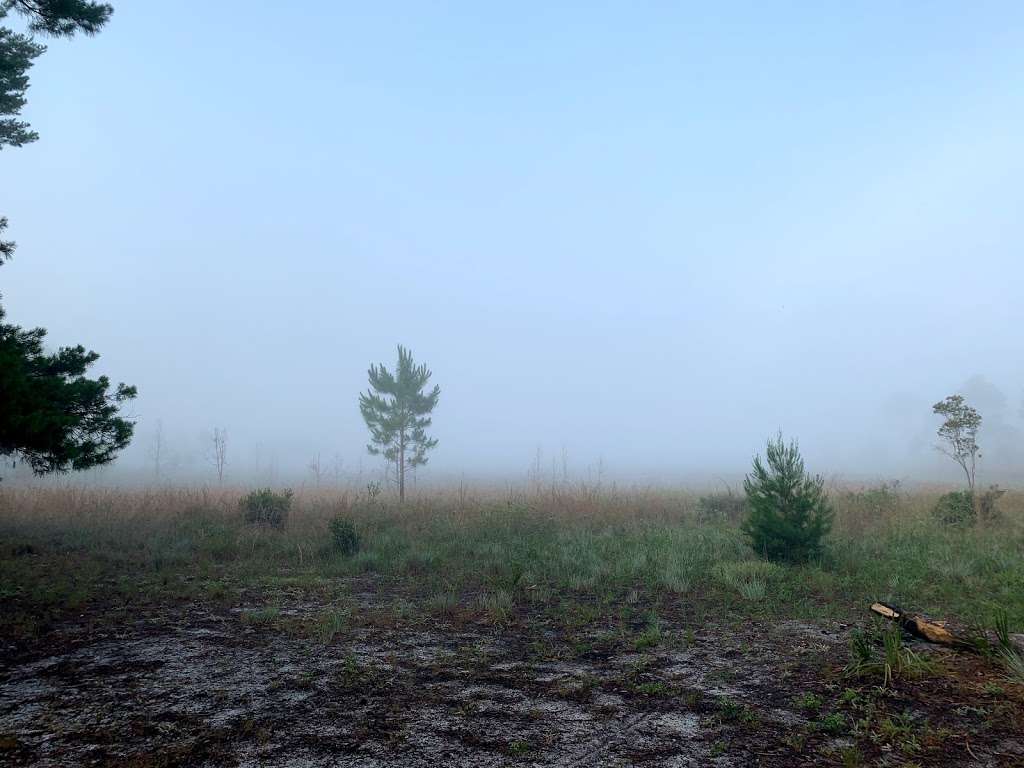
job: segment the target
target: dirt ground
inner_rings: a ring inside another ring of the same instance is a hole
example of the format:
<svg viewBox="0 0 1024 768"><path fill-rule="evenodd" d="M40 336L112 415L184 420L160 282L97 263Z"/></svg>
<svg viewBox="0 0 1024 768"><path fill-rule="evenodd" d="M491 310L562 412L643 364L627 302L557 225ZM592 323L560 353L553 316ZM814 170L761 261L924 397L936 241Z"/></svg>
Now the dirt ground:
<svg viewBox="0 0 1024 768"><path fill-rule="evenodd" d="M186 604L136 611L132 620L98 622L87 613L56 628L38 646L0 648L0 765L247 766L679 766L918 765L999 766L1024 765L1021 691L1006 688L980 660L939 651L940 674L880 687L881 680L851 681L841 674L848 655L850 624L727 620L686 631L666 619L657 645L605 643L599 633L568 638L530 614L506 625L421 619L389 626L354 626L329 639L281 629L282 621L297 625L324 606L303 605L283 610L276 626L245 621L239 608Z"/></svg>

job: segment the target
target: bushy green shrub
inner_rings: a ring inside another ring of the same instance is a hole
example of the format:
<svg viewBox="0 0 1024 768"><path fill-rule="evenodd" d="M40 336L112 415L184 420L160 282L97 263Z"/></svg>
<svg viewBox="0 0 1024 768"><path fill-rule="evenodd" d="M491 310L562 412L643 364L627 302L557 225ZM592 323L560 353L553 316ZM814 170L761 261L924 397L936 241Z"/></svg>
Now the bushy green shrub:
<svg viewBox="0 0 1024 768"><path fill-rule="evenodd" d="M996 506L998 500L1006 491L993 486L985 491L973 493L969 490L952 491L941 496L932 511L933 516L941 523L953 526L973 526L979 519L984 522L992 522L999 519L1000 514Z"/></svg>
<svg viewBox="0 0 1024 768"><path fill-rule="evenodd" d="M361 538L353 523L348 519L340 515L330 519L329 528L334 549L345 555L355 554L361 547Z"/></svg>
<svg viewBox="0 0 1024 768"><path fill-rule="evenodd" d="M709 522L724 521L736 523L743 519L747 510L747 504L745 498L729 491L724 493L714 493L699 497L698 506L698 521L703 522Z"/></svg>
<svg viewBox="0 0 1024 768"><path fill-rule="evenodd" d="M933 516L940 522L947 525L964 526L974 525L976 518L973 495L969 490L959 490L946 493L940 497L932 511Z"/></svg>
<svg viewBox="0 0 1024 768"><path fill-rule="evenodd" d="M755 457L752 473L745 478L744 484L749 512L741 527L754 549L768 559L795 562L805 561L821 556L823 540L831 528L833 513L824 490L824 482L821 476L808 476L796 441L786 444L780 435L768 442L766 450L767 468L759 456Z"/></svg>
<svg viewBox="0 0 1024 768"><path fill-rule="evenodd" d="M275 528L283 528L286 523L291 504L293 493L289 488L281 492L276 492L269 488L263 488L251 492L240 500L240 507L244 513L246 522L271 526Z"/></svg>

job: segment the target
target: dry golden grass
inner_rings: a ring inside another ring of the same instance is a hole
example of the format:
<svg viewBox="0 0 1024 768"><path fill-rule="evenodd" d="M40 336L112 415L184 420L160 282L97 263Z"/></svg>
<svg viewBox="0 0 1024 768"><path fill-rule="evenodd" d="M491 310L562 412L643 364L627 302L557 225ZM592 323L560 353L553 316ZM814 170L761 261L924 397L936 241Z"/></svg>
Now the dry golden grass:
<svg viewBox="0 0 1024 768"><path fill-rule="evenodd" d="M704 492L684 489L636 488L602 490L570 485L537 491L492 487L450 488L421 492L402 508L385 494L374 509L396 519L441 515L449 519L469 522L493 513L494 507L527 508L537 515L555 520L633 523L670 523L697 517ZM131 526L173 522L201 511L231 518L237 516L239 501L252 488L188 486L141 488L24 485L0 487L0 522L17 524ZM832 487L829 498L835 510L835 533L859 534L893 523L927 522L938 499L949 488L925 486L911 490L852 485ZM289 526L318 527L338 512L358 514L366 490L347 488L301 489L295 493ZM1000 500L1001 525L1016 527L1024 523L1024 490L1009 490Z"/></svg>

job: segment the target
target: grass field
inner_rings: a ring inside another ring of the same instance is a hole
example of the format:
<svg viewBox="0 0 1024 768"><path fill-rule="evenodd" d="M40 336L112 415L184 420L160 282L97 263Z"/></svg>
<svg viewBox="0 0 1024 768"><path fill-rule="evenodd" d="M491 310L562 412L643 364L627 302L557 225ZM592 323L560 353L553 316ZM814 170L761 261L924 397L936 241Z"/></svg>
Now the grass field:
<svg viewBox="0 0 1024 768"><path fill-rule="evenodd" d="M232 694L248 701L220 731L210 725L226 705L212 702L192 721L175 722L139 741L181 750L181 764L291 764L313 765L346 754L351 763L410 764L414 754L436 764L438 747L415 716L454 699L466 710L444 711L453 764L557 764L583 736L571 732L582 720L630 742L657 721L648 751L593 754L608 764L686 764L690 756L724 765L873 764L1012 764L1024 754L1019 738L1024 692L996 656L939 653L902 644L893 651L894 682L885 673L884 631L865 618L868 605L879 598L939 617L979 634L1004 615L1012 632L1024 628L1024 493L1010 492L1000 500L1000 520L968 529L944 527L930 516L939 492L883 488L833 490L836 525L822 561L797 567L764 562L751 551L739 530L737 499L666 490L600 492L575 487L539 492L458 492L427 494L402 506L341 490L298 494L283 530L245 524L238 505L242 490L168 489L138 491L8 487L0 491L0 584L4 677L0 682L0 745L13 763L59 764L63 754L93 755L99 765L143 757L120 744L124 732L152 715L142 702L112 740L89 726L86 688L116 697L121 685L171 685L171 670L147 674L145 664L166 664L187 645L199 666L231 649L223 663L258 671ZM285 708L308 707L307 722L330 710L322 696L355 697L364 704L350 709L340 746L321 756L314 737L298 737L293 714L257 705L253 686ZM39 741L22 699L46 659L66 667L62 685L41 697L75 736ZM880 665L866 664L850 678L852 632L876 635ZM475 687L494 710L522 725L508 739L463 696ZM339 516L352 522L361 541L357 552L346 554L333 547L328 521ZM98 649L141 665L125 672L92 669ZM542 711L521 713L490 689L496 686L534 702ZM233 640L198 647L193 632L203 627ZM545 728L544 707L565 718L562 726ZM284 680L266 653L289 660ZM365 703L404 701L400 712ZM196 677L183 668L176 673L195 687Z"/></svg>

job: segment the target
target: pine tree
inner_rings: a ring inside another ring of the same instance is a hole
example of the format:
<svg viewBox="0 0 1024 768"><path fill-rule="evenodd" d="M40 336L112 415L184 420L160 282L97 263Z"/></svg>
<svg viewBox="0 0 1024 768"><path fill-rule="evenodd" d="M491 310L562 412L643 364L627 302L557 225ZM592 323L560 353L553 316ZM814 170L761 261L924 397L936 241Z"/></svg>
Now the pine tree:
<svg viewBox="0 0 1024 768"><path fill-rule="evenodd" d="M25 103L25 97L29 84L28 71L34 62L46 49L32 38L0 26L0 150L5 145L17 147L35 141L39 136L24 122L16 119ZM113 12L111 5L84 0L0 0L0 20L5 19L12 10L23 16L28 21L28 29L31 33L60 37L71 37L78 33L94 35L105 25Z"/></svg>
<svg viewBox="0 0 1024 768"><path fill-rule="evenodd" d="M755 550L769 559L799 562L815 558L821 554L823 540L831 528L833 514L824 490L824 480L819 476L811 476L806 473L803 460L796 442L784 443L781 433L773 440L769 440L766 450L767 468L759 456L754 458L752 473L745 478L744 483L749 513L741 527Z"/></svg>
<svg viewBox="0 0 1024 768"><path fill-rule="evenodd" d="M8 28L0 27L0 150L5 145L18 147L36 140L39 136L24 122L16 119L26 101L25 95L29 84L28 71L35 59L44 52L45 48L23 35L14 32ZM0 19L6 14L0 5Z"/></svg>
<svg viewBox="0 0 1024 768"><path fill-rule="evenodd" d="M118 415L119 405L135 396L135 388L121 384L111 393L108 377L89 379L83 374L99 355L80 346L61 349L51 354L44 352L42 343L45 336L44 329L27 330L0 322L0 455L20 455L37 474L85 469L109 463L131 438L134 424ZM0 308L1 322L5 312Z"/></svg>
<svg viewBox="0 0 1024 768"><path fill-rule="evenodd" d="M45 329L28 330L2 322L5 313L0 307L0 456L21 456L37 474L84 469L108 463L131 440L134 424L119 415L119 406L136 395L135 388L121 384L111 393L108 378L89 379L84 374L99 356L81 346L60 348L56 353L46 353L43 348ZM0 146L18 147L36 140L39 136L19 117L29 84L28 70L46 48L29 37L0 25ZM0 0L0 22L14 10L26 20L29 33L60 37L96 34L113 13L110 5L84 0ZM15 250L14 242L0 240L0 265L11 258ZM0 216L0 235L7 227L7 218Z"/></svg>
<svg viewBox="0 0 1024 768"><path fill-rule="evenodd" d="M423 392L432 374L425 365L415 365L411 351L399 345L397 366L393 375L384 365L371 365L368 371L370 390L360 394L359 402L361 414L371 434L371 441L367 448L371 455L382 455L395 464L400 501L404 501L406 470L427 464L426 452L436 446L437 440L427 436L425 431L432 423L430 415L439 400L440 390L436 385L428 392Z"/></svg>
<svg viewBox="0 0 1024 768"><path fill-rule="evenodd" d="M14 252L17 244L12 241L6 241L0 240L0 264L1 264L13 257ZM0 217L0 235L8 227L8 221L6 217Z"/></svg>

